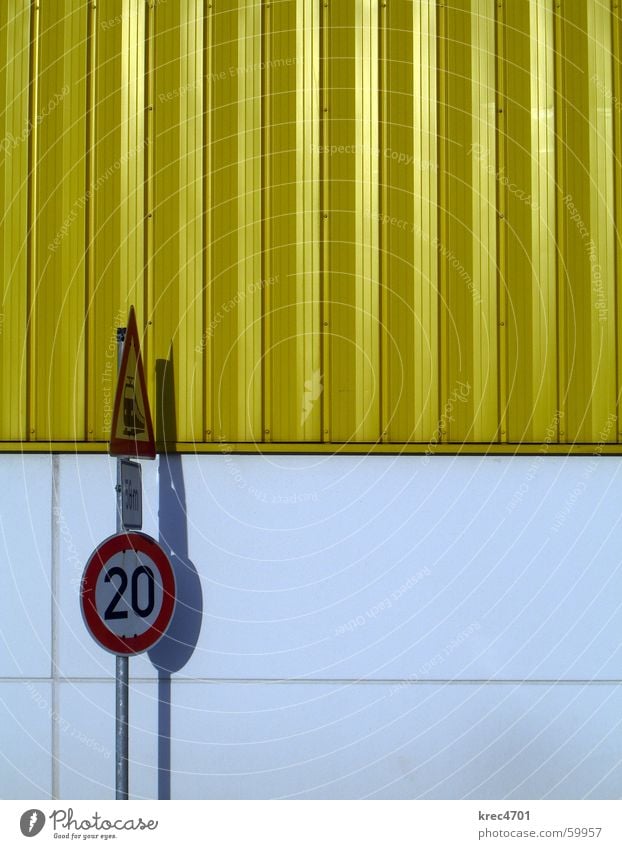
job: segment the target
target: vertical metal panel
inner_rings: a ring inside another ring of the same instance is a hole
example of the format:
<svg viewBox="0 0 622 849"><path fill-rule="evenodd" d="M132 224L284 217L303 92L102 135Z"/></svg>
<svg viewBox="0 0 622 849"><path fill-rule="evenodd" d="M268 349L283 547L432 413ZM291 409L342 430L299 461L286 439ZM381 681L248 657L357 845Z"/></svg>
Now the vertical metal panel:
<svg viewBox="0 0 622 849"><path fill-rule="evenodd" d="M142 324L144 345L143 355L146 366L146 376L148 396L152 399L156 398L156 384L154 363L151 355L154 347L154 319L153 306L155 302L154 281L154 230L155 182L154 178L155 162L155 108L156 104L155 87L155 24L156 2L149 2L145 9L143 66L144 72L144 132L145 138L143 184L144 216L143 225L144 237L143 241L144 263L143 290L144 315ZM156 440L160 439L158 415L155 415ZM175 419L179 418L175 409Z"/></svg>
<svg viewBox="0 0 622 849"><path fill-rule="evenodd" d="M0 406L0 431L5 439L22 439L26 437L27 314L28 272L28 152L34 123L29 113L30 51L30 4L25 0L12 0L0 6L0 89L3 103L0 113L0 189L2 200L2 212L0 218L0 244L2 251L2 303L0 307L0 392L4 402Z"/></svg>
<svg viewBox="0 0 622 849"><path fill-rule="evenodd" d="M267 131L266 169L264 176L266 202L265 229L264 303L270 304L266 319L268 326L264 359L269 365L268 395L265 399L267 437L274 441L319 441L321 437L321 399L323 384L320 357L320 299L319 258L320 217L319 194L319 90L316 83L319 71L318 5L302 0L282 0L266 5L266 34L267 54L264 58L264 83Z"/></svg>
<svg viewBox="0 0 622 849"><path fill-rule="evenodd" d="M33 323L34 347L33 377L34 411L31 439L85 439L85 265L86 151L87 5L69 0L40 1L39 69L37 115L47 115L39 124L37 142L36 275Z"/></svg>
<svg viewBox="0 0 622 849"><path fill-rule="evenodd" d="M202 349L203 297L203 6L202 0L182 3L156 3L153 8L155 23L154 52L154 101L153 105L155 133L153 189L154 193L153 300L150 309L155 317L153 358L173 361L175 398L177 410L176 433L178 441L190 442L203 440L203 399L204 385Z"/></svg>
<svg viewBox="0 0 622 849"><path fill-rule="evenodd" d="M445 41L443 75L444 109L444 129L441 135L441 179L444 183L441 216L441 289L443 316L441 345L442 389L441 408L445 412L439 430L450 441L492 441L498 437L497 383L498 354L496 245L496 185L495 0L450 0L443 8ZM483 151L486 157L474 156Z"/></svg>
<svg viewBox="0 0 622 849"><path fill-rule="evenodd" d="M560 377L560 398L565 417L565 440L570 441L615 441L616 387L614 248L613 193L613 159L611 29L610 9L598 0L588 0L583 4L565 3L558 9L559 55L558 105L563 135L558 141L561 148L560 199L558 211L561 240L559 287L564 320L559 346L563 348L565 368Z"/></svg>
<svg viewBox="0 0 622 849"><path fill-rule="evenodd" d="M89 295L89 438L109 439L116 374L116 327L125 325L129 304L135 304L141 322L144 314L143 291L144 256L144 196L143 185L145 142L144 131L144 42L145 3L140 0L108 0L96 7L93 31L93 116L92 165L89 175L91 198L92 227L89 242L89 263L92 270Z"/></svg>
<svg viewBox="0 0 622 849"><path fill-rule="evenodd" d="M377 4L366 0L333 0L328 7L328 56L330 85L325 104L328 114L327 144L329 151L327 178L329 182L328 205L328 241L325 252L328 280L327 298L330 304L331 436L333 441L376 441L380 435L379 288L379 261L378 252L379 206L378 158L379 143L377 90L378 81Z"/></svg>
<svg viewBox="0 0 622 849"><path fill-rule="evenodd" d="M210 82L213 123L211 130L210 241L210 324L204 331L206 343L212 346L213 411L215 438L224 441L259 441L262 437L261 357L262 353L262 306L261 147L261 3L251 0L241 5L230 0L222 0L212 11L212 58Z"/></svg>
<svg viewBox="0 0 622 849"><path fill-rule="evenodd" d="M389 441L410 441L427 442L434 437L439 416L438 401L438 260L437 191L438 169L436 64L436 3L432 0L414 4L405 0L386 5L383 94L383 138L379 153L385 191L380 216L382 228L382 286L386 294L383 312L383 340L382 353L386 366L383 394L385 400L384 427Z"/></svg>
<svg viewBox="0 0 622 849"><path fill-rule="evenodd" d="M509 441L541 442L546 438L556 440L559 420L557 412L556 312L555 169L553 0L534 4L526 0L510 0L504 3L503 50L504 93L500 105L503 122L498 144L503 156L503 167L498 169L498 189L503 206L502 233L506 243L505 258L501 265L501 291L505 297L504 324L507 343L507 437Z"/></svg>
<svg viewBox="0 0 622 849"><path fill-rule="evenodd" d="M212 162L211 129L213 125L212 104L213 33L213 5L206 0L204 10L204 25L203 29L204 55L203 74L204 78L203 125L203 194L204 198L203 209L203 292L202 307L203 317L201 345L203 360L204 388L203 395L203 414L204 442L212 442L214 438L213 404L214 400L213 379L212 345L206 334L211 324L211 304L212 254L210 242L212 222L211 180Z"/></svg>
<svg viewBox="0 0 622 849"><path fill-rule="evenodd" d="M620 408L622 393L622 342L620 330L622 323L622 299L620 295L620 283L622 272L622 233L619 223L622 219L622 59L621 55L622 43L622 12L618 3L612 2L612 64L613 86L611 93L613 110L614 151L614 184L615 200L614 211L615 261L616 323L617 375L616 388L617 396L617 442L622 436L622 425L620 421Z"/></svg>

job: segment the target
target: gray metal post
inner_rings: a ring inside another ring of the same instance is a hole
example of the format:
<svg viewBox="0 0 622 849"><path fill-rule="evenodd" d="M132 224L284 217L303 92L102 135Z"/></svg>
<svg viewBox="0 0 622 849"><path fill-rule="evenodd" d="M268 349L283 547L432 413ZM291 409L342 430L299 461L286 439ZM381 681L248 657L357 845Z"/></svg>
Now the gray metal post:
<svg viewBox="0 0 622 849"><path fill-rule="evenodd" d="M116 765L116 800L128 800L129 782L128 757L129 751L129 731L128 727L129 711L129 657L116 655L116 662ZM116 507L117 511L116 526L117 533L122 533L125 529L122 523L122 485L121 458L117 458L117 466ZM126 328L117 328L118 373L120 369L122 352L126 332Z"/></svg>
<svg viewBox="0 0 622 849"><path fill-rule="evenodd" d="M129 776L128 765L128 756L129 736L128 731L129 657L117 656L116 661L116 800L128 800L128 780Z"/></svg>

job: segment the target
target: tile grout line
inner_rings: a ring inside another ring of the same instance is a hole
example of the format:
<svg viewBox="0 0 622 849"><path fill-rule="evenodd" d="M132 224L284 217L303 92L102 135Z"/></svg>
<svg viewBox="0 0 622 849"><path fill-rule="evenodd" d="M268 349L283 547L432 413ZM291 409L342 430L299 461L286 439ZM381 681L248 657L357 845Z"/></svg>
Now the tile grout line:
<svg viewBox="0 0 622 849"><path fill-rule="evenodd" d="M51 534L51 678L51 700L52 704L51 719L51 798L55 800L59 798L59 741L58 737L59 729L57 719L59 717L58 690L59 677L58 672L58 639L57 612L59 581L58 569L60 561L60 545L59 524L60 504L59 493L60 471L60 458L57 454L52 459L52 501Z"/></svg>
<svg viewBox="0 0 622 849"><path fill-rule="evenodd" d="M212 678L203 676L191 677L175 676L172 682L178 684L249 685L311 685L334 686L352 685L373 686L461 685L466 686L561 686L622 686L622 679L557 679L553 678L543 679L515 678L508 679L480 678L429 678L366 679L362 678L330 679L308 678ZM57 674L52 680L56 685L69 684L114 684L114 676L61 676ZM27 677L0 677L0 684L19 684L32 681L50 681L44 676L29 676ZM131 680L136 683L157 684L159 679L155 676L136 675Z"/></svg>

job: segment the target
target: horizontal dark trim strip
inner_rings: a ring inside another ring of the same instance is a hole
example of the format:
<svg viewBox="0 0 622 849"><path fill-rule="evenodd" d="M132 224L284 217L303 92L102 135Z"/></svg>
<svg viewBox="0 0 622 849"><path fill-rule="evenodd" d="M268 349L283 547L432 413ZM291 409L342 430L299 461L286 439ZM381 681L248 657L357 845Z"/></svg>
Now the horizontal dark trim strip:
<svg viewBox="0 0 622 849"><path fill-rule="evenodd" d="M542 456L589 456L598 457L622 455L622 444L601 444L571 443L565 444L501 443L444 443L431 446L421 443L256 443L246 442L224 443L192 443L176 442L166 446L158 445L158 453L204 454L280 454L364 455L463 456ZM58 441L0 442L0 453L23 454L48 454L52 453L81 454L108 454L108 443Z"/></svg>

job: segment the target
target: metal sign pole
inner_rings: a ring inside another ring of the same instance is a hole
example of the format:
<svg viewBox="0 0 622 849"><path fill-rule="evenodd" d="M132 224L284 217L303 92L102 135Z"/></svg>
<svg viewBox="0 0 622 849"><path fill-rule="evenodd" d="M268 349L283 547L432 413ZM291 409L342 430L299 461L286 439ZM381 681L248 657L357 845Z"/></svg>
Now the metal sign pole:
<svg viewBox="0 0 622 849"><path fill-rule="evenodd" d="M116 660L116 766L116 800L128 800L129 776L128 764L129 742L128 724L129 712L129 657L117 655ZM121 458L117 458L117 483L116 487L117 501L117 507L116 528L118 534L125 531L122 520L122 481ZM117 328L118 373L120 370L123 345L127 328Z"/></svg>

